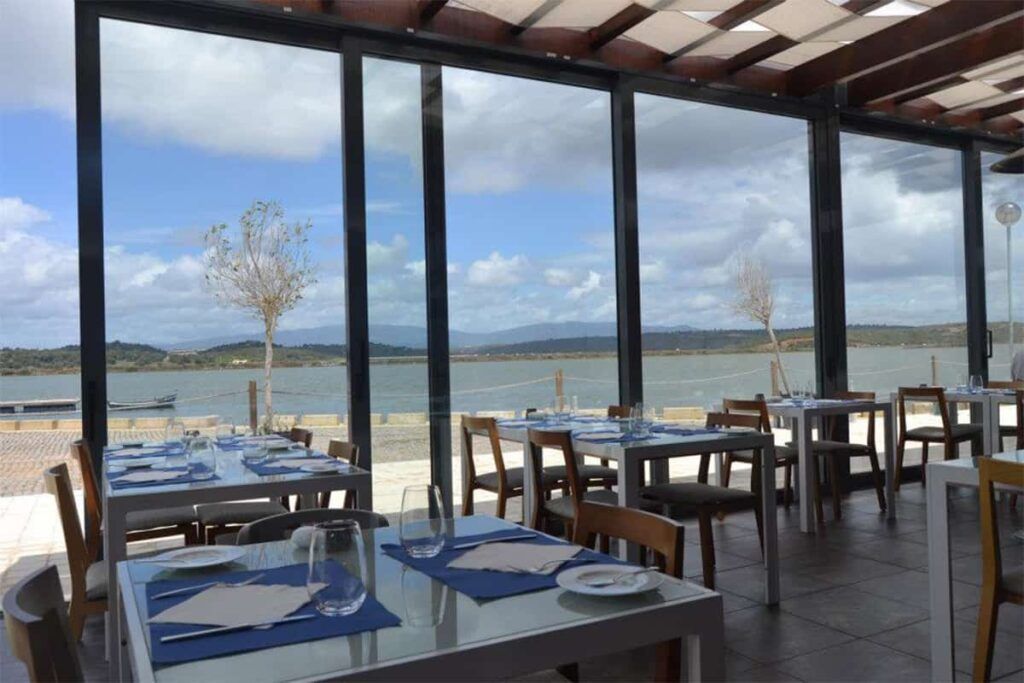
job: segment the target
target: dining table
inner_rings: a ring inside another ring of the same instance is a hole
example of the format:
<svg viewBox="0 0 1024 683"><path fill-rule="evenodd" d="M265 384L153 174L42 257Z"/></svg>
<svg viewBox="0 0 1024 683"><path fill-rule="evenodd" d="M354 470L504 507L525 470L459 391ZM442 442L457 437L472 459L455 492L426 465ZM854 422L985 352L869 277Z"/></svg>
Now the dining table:
<svg viewBox="0 0 1024 683"><path fill-rule="evenodd" d="M572 431L573 449L579 458L596 458L616 462L618 505L630 508L640 508L640 491L644 483L644 467L646 463L664 463L673 458L738 451L761 450L763 454L761 472L764 540L763 553L764 603L772 606L779 602L779 574L774 442L771 436L753 430L737 429L729 430L694 428L668 423L651 424L648 434L643 439L629 433L628 421L571 415L548 419L539 414L536 419L502 419L497 422L499 439L521 443L525 454L539 466L543 457L542 450L530 443L529 434L530 429ZM525 467L523 510L533 510L542 494L534 475L534 467ZM625 558L636 561L638 549L634 544L622 544ZM588 435L610 434L615 432L622 434L622 438L592 439ZM466 458L463 452L463 481L467 482Z"/></svg>
<svg viewBox="0 0 1024 683"><path fill-rule="evenodd" d="M179 662L154 662L153 589L186 581L219 581L243 571L265 573L306 564L309 551L289 540L243 546L246 554L230 565L190 571L169 569L136 560L118 561L115 580L123 597L119 614L132 676L140 683L195 683L199 681L245 680L249 683L303 680L473 680L506 678L565 665L599 655L680 639L688 681L724 679L724 632L722 596L692 582L658 574L662 581L648 591L616 596L594 596L566 590L554 580L532 590L493 599L480 599L401 560L394 549L401 539L394 526L362 531L363 542L340 552L362 554L364 585L375 610L390 614L390 619L348 634L289 640L282 631L277 644L258 647L246 640L243 650L217 655L179 647ZM522 527L491 516L477 515L452 519L448 541L484 534L523 532ZM353 616L313 617L345 631L345 619L359 619L366 608L366 602ZM565 543L535 531L548 542ZM292 624L273 628L299 628Z"/></svg>
<svg viewBox="0 0 1024 683"><path fill-rule="evenodd" d="M953 588L952 579L949 528L949 489L955 487L968 487L977 488L979 484L979 461L984 457L990 457L995 460L1024 464L1024 450L994 453L990 456L964 458L928 463L927 468L927 525L930 627L931 677L933 681L955 681L954 617L952 595Z"/></svg>
<svg viewBox="0 0 1024 683"><path fill-rule="evenodd" d="M354 490L356 497L356 508L372 510L372 482L370 471L329 459L338 464L335 471L311 473L295 469L273 474L262 473L242 462L242 450L230 442L222 443L223 448L216 451L215 470L209 478L195 479L190 473L179 480L140 482L136 485L125 485L118 481L125 474L118 471L132 455L120 455L130 452L149 459L155 453L179 453L180 444L147 444L142 447L113 446L104 450L102 498L104 527L104 559L107 577L116 577L117 564L127 558L126 521L128 514L133 512L203 504L260 499L274 499L295 494L312 502L320 492ZM124 680L128 664L119 619L109 617L121 613L120 594L117 581L108 581L108 615L106 633L106 648L113 680ZM294 455L312 456L316 460L329 460L325 454L303 449L303 454L295 450ZM128 469L129 473L143 469Z"/></svg>

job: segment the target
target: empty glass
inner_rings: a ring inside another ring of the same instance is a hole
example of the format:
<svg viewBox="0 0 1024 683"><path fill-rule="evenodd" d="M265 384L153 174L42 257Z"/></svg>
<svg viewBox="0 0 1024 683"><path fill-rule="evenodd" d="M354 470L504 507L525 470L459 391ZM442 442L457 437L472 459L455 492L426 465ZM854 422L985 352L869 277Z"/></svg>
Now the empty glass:
<svg viewBox="0 0 1024 683"><path fill-rule="evenodd" d="M416 558L427 558L437 556L443 547L447 528L439 489L432 485L412 485L405 488L403 493L399 533L402 546L409 555Z"/></svg>
<svg viewBox="0 0 1024 683"><path fill-rule="evenodd" d="M218 441L228 439L234 436L234 427L232 424L224 422L218 422L215 428L215 436Z"/></svg>
<svg viewBox="0 0 1024 683"><path fill-rule="evenodd" d="M210 479L215 475L217 462L216 457L216 448L213 440L207 437L193 437L188 446L188 466L193 479L201 480Z"/></svg>
<svg viewBox="0 0 1024 683"><path fill-rule="evenodd" d="M357 612L363 604L367 594L364 544L360 526L355 520L341 520L318 524L314 527L309 548L309 566L307 585L311 600L318 611L327 616L345 616Z"/></svg>
<svg viewBox="0 0 1024 683"><path fill-rule="evenodd" d="M574 395L570 398L568 406L568 410L570 418L574 418L578 416L579 407L578 396Z"/></svg>
<svg viewBox="0 0 1024 683"><path fill-rule="evenodd" d="M653 408L647 407L642 403L637 403L630 409L630 424L629 431L634 434L641 437L645 437L650 435L650 431L653 421Z"/></svg>
<svg viewBox="0 0 1024 683"><path fill-rule="evenodd" d="M980 393L984 388L984 383L983 379L981 375L971 375L969 381L969 389L970 393Z"/></svg>
<svg viewBox="0 0 1024 683"><path fill-rule="evenodd" d="M268 452L265 446L261 444L249 444L244 446L242 452L242 462L249 464L259 464L267 459Z"/></svg>
<svg viewBox="0 0 1024 683"><path fill-rule="evenodd" d="M165 427L165 440L168 444L177 445L183 445L186 432L183 422L179 419L171 419Z"/></svg>

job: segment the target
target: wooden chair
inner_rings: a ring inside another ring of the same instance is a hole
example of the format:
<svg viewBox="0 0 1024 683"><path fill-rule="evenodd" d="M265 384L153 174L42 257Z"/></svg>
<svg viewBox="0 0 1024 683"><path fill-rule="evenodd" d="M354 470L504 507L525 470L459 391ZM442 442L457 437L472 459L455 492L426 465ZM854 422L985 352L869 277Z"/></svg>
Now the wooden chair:
<svg viewBox="0 0 1024 683"><path fill-rule="evenodd" d="M697 482L666 483L647 486L640 490L641 498L671 513L695 513L698 519L702 558L702 569L704 585L710 589L715 588L715 555L711 517L721 514L745 510L753 508L759 535L763 548L763 530L761 504L761 455L759 450L752 453L752 465L751 488L749 492L731 488L709 485L707 480L711 454L707 453L701 455ZM758 415L718 413L708 413L706 427L744 427L758 429L762 418Z"/></svg>
<svg viewBox="0 0 1024 683"><path fill-rule="evenodd" d="M495 493L498 497L496 515L501 518L505 517L507 502L510 498L523 496L525 468L521 467L507 468L505 464L495 418L491 417L475 417L463 415L461 422L462 451L468 476L468 481L463 496L462 514L466 516L474 514L474 490L479 489ZM488 438L495 465L495 472L477 474L473 453L474 437ZM562 487L562 479L544 470L538 479L547 499L551 490Z"/></svg>
<svg viewBox="0 0 1024 683"><path fill-rule="evenodd" d="M328 446L327 455L336 459L347 462L351 466L358 466L359 447L353 443L336 439L331 439ZM355 506L355 493L350 490L345 492L342 509L353 509ZM330 505L331 491L327 491L320 494L319 503L319 508L328 508Z"/></svg>
<svg viewBox="0 0 1024 683"><path fill-rule="evenodd" d="M299 527L324 522L346 520L353 520L359 523L360 527L364 530L388 527L389 523L386 516L370 511L351 509L310 509L285 513L255 521L242 527L237 536L237 544L241 545L284 540L290 537L291 533Z"/></svg>
<svg viewBox="0 0 1024 683"><path fill-rule="evenodd" d="M828 420L829 439L812 441L811 448L815 455L814 468L814 489L816 513L818 522L823 523L823 514L818 467L818 458L827 461L831 486L833 517L836 521L841 519L841 496L838 465L840 458L867 457L870 462L872 475L880 510L884 512L886 508L883 477L880 468L876 446L875 413L873 409L869 414L866 444L836 440L836 433L840 421L836 419ZM857 400L874 401L876 397L874 392L841 391L835 393L835 398L843 400Z"/></svg>
<svg viewBox="0 0 1024 683"><path fill-rule="evenodd" d="M742 399L723 399L723 413L730 414L755 415L759 417L758 430L768 434L772 433L771 422L766 403L763 399L746 400ZM784 446L775 445L776 465L784 467L783 503L787 510L794 499L792 483L793 479L792 472L798 461L798 451L796 447L790 445ZM729 487L732 461L741 462L752 464L754 455L750 452L725 453L723 460L722 486Z"/></svg>
<svg viewBox="0 0 1024 683"><path fill-rule="evenodd" d="M42 683L53 683L84 680L76 646L69 628L63 593L56 567L51 565L37 571L18 582L4 595L2 604L6 631L13 655L26 664L30 681Z"/></svg>
<svg viewBox="0 0 1024 683"><path fill-rule="evenodd" d="M922 485L925 485L929 443L941 443L944 447L944 458L948 460L958 458L957 448L961 442L970 441L972 445L972 454L981 456L983 433L982 425L970 423L951 425L944 387L900 387L898 391L899 437L897 447L894 486L898 491L901 484L906 442L911 441L921 442L922 446L921 455L922 459L921 474ZM906 429L906 406L908 402L921 401L937 403L941 420L941 426L928 426Z"/></svg>
<svg viewBox="0 0 1024 683"><path fill-rule="evenodd" d="M1021 396L1024 389L1024 381L1006 381L990 380L988 383L988 388L995 389L1014 390L1017 396L1016 423L1012 425L1001 425L999 431L999 443L1001 448L1004 439L1009 438L1015 440L1015 450L1024 449L1024 420L1022 420L1022 415L1024 411L1021 406Z"/></svg>
<svg viewBox="0 0 1024 683"><path fill-rule="evenodd" d="M684 540L684 525L668 518L643 511L592 502L582 502L573 540L576 544L593 549L599 535L606 546L611 537L634 543L651 552L655 564L663 573L683 579ZM654 679L658 681L679 681L681 658L680 640L676 639L659 644L655 675ZM641 557L646 558L647 552L641 552Z"/></svg>
<svg viewBox="0 0 1024 683"><path fill-rule="evenodd" d="M531 527L542 531L547 530L549 521L557 521L564 525L566 532L566 538L572 539L574 521L578 519L580 506L583 501L599 502L614 505L618 502L618 496L614 491L603 489L587 491L580 474L581 466L577 462L577 457L573 447L571 433L567 431L550 432L530 429L527 434L531 444L542 449L546 447L558 449L562 452L565 463L564 469L569 487L569 494L542 501L536 500L532 514ZM540 457L534 459L527 454L530 465L534 470L535 481L541 481L541 469ZM543 468L546 472L554 468Z"/></svg>
<svg viewBox="0 0 1024 683"><path fill-rule="evenodd" d="M302 444L307 449L312 447L313 434L311 430L297 427L293 427L287 432L279 432L278 435L286 438L296 443ZM290 497L284 496L278 500L286 509L291 509ZM301 505L301 498L297 497L296 501L295 510L300 509Z"/></svg>
<svg viewBox="0 0 1024 683"><path fill-rule="evenodd" d="M69 626L73 642L78 642L81 638L86 615L101 614L107 611L107 586L106 563L97 561L89 555L83 535L77 508L72 492L70 477L66 464L60 464L44 471L44 478L47 489L56 499L66 547L71 581L71 596L68 615Z"/></svg>
<svg viewBox="0 0 1024 683"><path fill-rule="evenodd" d="M187 546L199 543L198 522L195 510L191 505L172 508L129 512L126 517L126 541L130 542L182 535ZM100 543L102 536L102 499L98 483L96 479L89 447L83 440L72 442L71 449L79 464L83 483L85 523L85 537L89 546L89 557L91 561L99 557Z"/></svg>
<svg viewBox="0 0 1024 683"><path fill-rule="evenodd" d="M1024 490L1024 464L981 458L977 461L979 466L980 530L982 546L982 584L975 646L973 676L974 681L986 681L990 679L999 605L1005 601L1024 606L1024 567L1017 567L1007 571L1002 562L994 493L994 484L1000 484Z"/></svg>

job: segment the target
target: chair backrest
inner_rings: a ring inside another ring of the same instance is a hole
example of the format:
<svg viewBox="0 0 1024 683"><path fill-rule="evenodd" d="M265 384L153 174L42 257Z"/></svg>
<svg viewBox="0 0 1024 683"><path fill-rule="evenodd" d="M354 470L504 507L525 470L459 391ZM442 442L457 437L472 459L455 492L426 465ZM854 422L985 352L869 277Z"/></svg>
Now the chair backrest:
<svg viewBox="0 0 1024 683"><path fill-rule="evenodd" d="M867 391L837 391L834 395L835 399L857 401L876 401L876 396L875 392ZM875 443L875 422L876 410L869 411L869 418L867 428L867 443L873 447ZM830 434L834 439L836 430L839 423L839 419L829 419L829 426Z"/></svg>
<svg viewBox="0 0 1024 683"><path fill-rule="evenodd" d="M45 683L84 680L77 651L71 636L63 592L56 567L51 565L32 573L13 586L3 597L3 609L6 633L14 656L25 663L31 681Z"/></svg>
<svg viewBox="0 0 1024 683"><path fill-rule="evenodd" d="M992 389L1015 390L1024 390L1024 381L1020 380L988 380L988 388Z"/></svg>
<svg viewBox="0 0 1024 683"><path fill-rule="evenodd" d="M767 407L767 403L762 399L729 399L727 398L722 401L723 412L727 414L750 414L758 416L760 421L759 431L766 433L772 433L770 418Z"/></svg>
<svg viewBox="0 0 1024 683"><path fill-rule="evenodd" d="M599 503L583 501L578 512L573 540L576 544L595 549L598 534L608 539L617 538L654 550L656 563L664 572L678 578L683 578L684 526L675 520L640 510Z"/></svg>
<svg viewBox="0 0 1024 683"><path fill-rule="evenodd" d="M56 499L64 537L72 585L72 592L76 595L85 595L85 575L91 560L88 554L76 505L73 495L67 465L62 463L44 471L44 478L47 489Z"/></svg>
<svg viewBox="0 0 1024 683"><path fill-rule="evenodd" d="M898 387L898 402L899 424L901 434L906 432L906 402L933 402L938 404L943 431L946 438L951 438L951 433L947 402L945 396L945 389L941 387Z"/></svg>
<svg viewBox="0 0 1024 683"><path fill-rule="evenodd" d="M333 458L344 461L353 466L357 466L358 462L359 448L356 444L338 439L331 439L328 444L327 455Z"/></svg>
<svg viewBox="0 0 1024 683"><path fill-rule="evenodd" d="M998 535L997 512L994 500L994 484L1000 484L1024 490L1024 463L1018 463L985 458L977 458L979 469L980 531L982 546L982 573L983 585L991 585L998 589L1002 583L1002 567L1000 547Z"/></svg>
<svg viewBox="0 0 1024 683"><path fill-rule="evenodd" d="M713 412L707 414L705 423L708 428L717 427L721 428L738 427L748 428L760 431L763 424L763 417L757 414L743 413L719 413ZM760 499L761 493L761 450L754 450L752 457L752 464L750 484L752 492ZM702 453L699 467L699 481L705 484L711 455L710 453Z"/></svg>
<svg viewBox="0 0 1024 683"><path fill-rule="evenodd" d="M627 405L609 405L607 408L607 417L612 418L630 418L631 407Z"/></svg>
<svg viewBox="0 0 1024 683"><path fill-rule="evenodd" d="M570 491L573 498L574 510L577 520L579 516L579 507L584 491L580 477L570 431L544 431L529 429L528 436L530 443L535 446L542 448L546 447L559 449L562 453L565 462L567 479L569 483ZM542 481L542 468L539 459L528 458L531 462L534 477L534 481Z"/></svg>
<svg viewBox="0 0 1024 683"><path fill-rule="evenodd" d="M1019 450L1024 450L1024 389L1019 389L1015 392L1016 418L1016 448Z"/></svg>
<svg viewBox="0 0 1024 683"><path fill-rule="evenodd" d="M102 498L99 486L92 463L91 452L87 443L83 439L72 442L71 450L79 465L83 482L84 513L85 519L84 533L87 545L87 555L91 563L99 557L102 522Z"/></svg>
<svg viewBox="0 0 1024 683"><path fill-rule="evenodd" d="M497 429L496 419L492 417L476 417L463 415L461 419L461 433L464 447L462 452L465 459L470 481L475 481L476 473L473 451L473 436L488 438L494 460L496 471L503 488L507 483L506 470Z"/></svg>
<svg viewBox="0 0 1024 683"><path fill-rule="evenodd" d="M294 442L303 444L306 448L310 448L312 445L313 434L311 430L297 427L292 427L287 435L289 439Z"/></svg>
<svg viewBox="0 0 1024 683"><path fill-rule="evenodd" d="M324 522L344 520L355 520L364 530L390 526L387 517L370 511L332 508L326 509L318 509L314 508L275 515L246 524L239 530L236 543L240 545L284 540L289 537L290 533L299 527Z"/></svg>

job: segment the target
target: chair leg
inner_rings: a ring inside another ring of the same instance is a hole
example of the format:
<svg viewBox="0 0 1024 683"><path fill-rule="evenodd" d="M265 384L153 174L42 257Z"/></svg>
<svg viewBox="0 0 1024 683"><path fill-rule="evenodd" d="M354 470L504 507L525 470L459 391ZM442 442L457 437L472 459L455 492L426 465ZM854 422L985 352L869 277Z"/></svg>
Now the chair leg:
<svg viewBox="0 0 1024 683"><path fill-rule="evenodd" d="M990 681L991 671L998 613L998 605L996 597L996 585L991 584L983 586L978 616L974 657L973 676L973 681Z"/></svg>
<svg viewBox="0 0 1024 683"><path fill-rule="evenodd" d="M762 508L760 502L757 502L754 507L754 513L759 539L759 543L763 558L764 548L764 541L763 518Z"/></svg>
<svg viewBox="0 0 1024 683"><path fill-rule="evenodd" d="M656 648L656 660L654 680L660 683L676 683L680 680L681 658L681 642L678 638L658 644Z"/></svg>
<svg viewBox="0 0 1024 683"><path fill-rule="evenodd" d="M784 467L783 503L785 510L789 510L793 500L792 475L793 471L793 467L792 463L786 463Z"/></svg>
<svg viewBox="0 0 1024 683"><path fill-rule="evenodd" d="M499 519L504 519L506 511L507 501L507 494L501 492L498 496L497 504L496 515Z"/></svg>
<svg viewBox="0 0 1024 683"><path fill-rule="evenodd" d="M715 555L710 511L700 510L698 514L702 560L703 576L704 585L709 589L714 590L715 586Z"/></svg>
<svg viewBox="0 0 1024 683"><path fill-rule="evenodd" d="M192 523L184 524L178 526L184 537L185 545L195 545L199 543L199 537L196 529L196 525Z"/></svg>
<svg viewBox="0 0 1024 683"><path fill-rule="evenodd" d="M473 498L474 488L471 484L465 493L463 498L462 513L463 516L471 516L474 512L474 502Z"/></svg>
<svg viewBox="0 0 1024 683"><path fill-rule="evenodd" d="M84 605L80 602L72 600L69 607L69 626L74 643L80 643L84 628L85 612Z"/></svg>
<svg viewBox="0 0 1024 683"><path fill-rule="evenodd" d="M814 500L816 520L818 524L824 524L824 519L823 507L821 495L819 457L816 453L812 453L812 484L814 495Z"/></svg>
<svg viewBox="0 0 1024 683"><path fill-rule="evenodd" d="M833 517L835 521L840 521L842 516L841 509L841 497L839 477L838 461L836 457L829 457L829 474L831 486L832 498Z"/></svg>
<svg viewBox="0 0 1024 683"><path fill-rule="evenodd" d="M896 470L894 473L894 488L897 492L901 485L903 467L906 441L902 436L898 441L896 455Z"/></svg>
<svg viewBox="0 0 1024 683"><path fill-rule="evenodd" d="M721 482L722 486L728 488L730 480L731 474L732 456L728 453L726 453L723 459L723 467L721 477Z"/></svg>
<svg viewBox="0 0 1024 683"><path fill-rule="evenodd" d="M926 441L922 442L921 459L921 482L923 487L926 486L926 471L928 460L929 442Z"/></svg>

